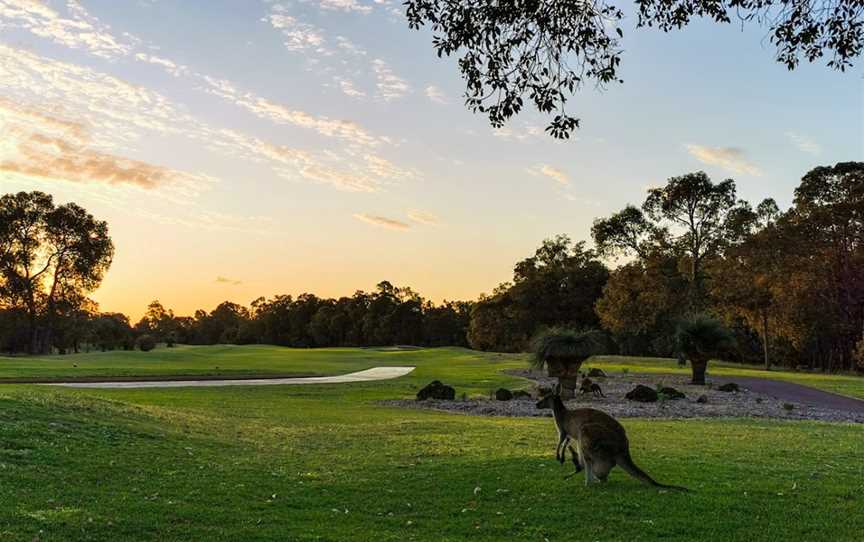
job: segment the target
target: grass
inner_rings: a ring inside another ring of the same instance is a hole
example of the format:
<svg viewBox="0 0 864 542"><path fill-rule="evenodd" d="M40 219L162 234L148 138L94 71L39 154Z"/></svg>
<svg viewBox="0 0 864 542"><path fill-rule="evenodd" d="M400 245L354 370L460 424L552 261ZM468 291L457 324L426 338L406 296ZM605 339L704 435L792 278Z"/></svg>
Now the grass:
<svg viewBox="0 0 864 542"><path fill-rule="evenodd" d="M456 387L457 393L484 394L497 386L522 386L524 381L500 374L501 369L523 365L522 359L456 349L380 353L386 363L418 365L412 375L392 381L340 385L88 391L23 385L0 385L0 540L70 541L100 540L314 541L697 540L754 541L809 540L859 540L864 529L864 464L860 461L861 426L735 419L710 421L625 420L635 460L659 480L687 485L695 491L691 494L659 493L615 470L608 485L584 488L581 478L563 480L571 467L562 468L554 460L554 424L548 419L498 419L379 407L376 400L412 396L418 388L436 377ZM216 364L243 370L238 359L263 354L279 363L278 372L294 369L289 360L296 356L299 372L344 372L345 367L366 368L369 350L330 350L327 354L264 348L210 349L210 361L189 362L195 369ZM140 370L151 353L121 355L117 362L123 370ZM597 362L610 369L623 360L605 359ZM192 350L196 357L207 358L207 348ZM110 357L98 362L99 370L110 368Z"/></svg>
<svg viewBox="0 0 864 542"><path fill-rule="evenodd" d="M470 360L475 354L469 350L448 348L411 350L388 348L363 348L290 349L267 346L180 346L173 348L162 348L146 353L132 351L96 352L62 356L30 357L0 357L0 383L13 379L51 380L62 379L74 380L101 377L164 377L194 376L207 377L251 375L333 375L388 365L417 365L422 376L427 365L433 367L436 373L449 378L450 361L455 356ZM769 377L810 386L840 394L864 399L864 378L852 376L775 370L768 373L758 367L713 361L709 365L709 375ZM585 361L584 367L598 367L615 372L690 374L689 366L681 369L673 358L647 358L616 356L598 356ZM488 354L482 359L495 361L497 369L527 367L528 355ZM483 378L488 372L475 372L466 375L471 378ZM460 375L466 367L459 366ZM482 386L485 382L471 381Z"/></svg>

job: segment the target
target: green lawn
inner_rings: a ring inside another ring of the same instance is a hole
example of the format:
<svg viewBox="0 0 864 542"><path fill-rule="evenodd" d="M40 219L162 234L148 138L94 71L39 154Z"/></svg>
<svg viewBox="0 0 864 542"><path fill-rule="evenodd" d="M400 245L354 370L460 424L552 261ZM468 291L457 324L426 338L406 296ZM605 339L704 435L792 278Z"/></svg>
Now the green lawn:
<svg viewBox="0 0 864 542"><path fill-rule="evenodd" d="M156 358L180 372L217 366L242 373L244 357L260 371L331 373L384 364L417 364L418 370L402 379L364 384L147 390L75 390L26 385L0 385L0 541L253 540L353 541L668 540L766 541L783 540L859 540L864 529L864 463L860 461L862 426L746 420L677 421L625 420L636 461L659 480L691 486L691 494L659 493L615 470L608 485L584 488L581 478L562 479L570 471L554 462L555 433L551 419L486 418L376 406L377 399L413 396L418 387L437 377L456 386L458 393L480 394L500 385L519 386L525 382L498 373L522 363L518 357L480 354L460 349L390 352L360 350L296 351L262 348L190 348L196 359L185 363L177 353L122 354L114 359L124 374L140 374ZM17 360L27 370L50 375L49 360ZM94 369L110 374L111 356L89 361ZM16 376L15 370L4 368L3 376Z"/></svg>
<svg viewBox="0 0 864 542"><path fill-rule="evenodd" d="M180 346L173 348L161 348L147 353L122 351L84 353L75 355L36 357L0 357L0 381L11 379L79 379L99 377L233 376L246 375L327 375L340 374L385 365L419 365L421 375L426 365L434 366L436 373L446 377L453 356L471 360L475 353L469 350L449 348L416 350L339 348L317 349L292 349L267 346L223 346ZM770 377L811 386L833 392L864 399L864 377L781 371L764 372L760 367L718 362L709 364L709 375ZM597 366L613 372L627 371L642 373L674 373L689 374L689 368L680 369L674 359L604 356L591 359L585 366ZM526 366L525 355L499 354L485 354L483 360L495 360L497 368L520 368ZM477 372L467 375L471 378L480 377ZM460 366L460 374L466 369Z"/></svg>

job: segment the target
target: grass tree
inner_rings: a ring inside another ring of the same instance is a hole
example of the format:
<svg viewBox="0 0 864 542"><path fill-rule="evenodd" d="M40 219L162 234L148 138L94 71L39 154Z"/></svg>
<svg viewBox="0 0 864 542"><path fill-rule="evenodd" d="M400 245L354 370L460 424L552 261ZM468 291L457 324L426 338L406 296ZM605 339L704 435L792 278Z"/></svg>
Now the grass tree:
<svg viewBox="0 0 864 542"><path fill-rule="evenodd" d="M592 356L602 354L604 341L601 332L594 330L586 330L580 331L559 327L553 327L542 330L533 338L531 343L533 355L531 362L533 368L538 369L546 368L548 375L558 379L561 392L572 394L576 387L580 369L583 362Z"/></svg>
<svg viewBox="0 0 864 542"><path fill-rule="evenodd" d="M692 383L698 385L704 385L707 366L710 359L719 357L732 351L735 345L735 341L731 332L717 320L704 314L698 314L682 320L677 327L676 340L678 350L690 361L692 369Z"/></svg>

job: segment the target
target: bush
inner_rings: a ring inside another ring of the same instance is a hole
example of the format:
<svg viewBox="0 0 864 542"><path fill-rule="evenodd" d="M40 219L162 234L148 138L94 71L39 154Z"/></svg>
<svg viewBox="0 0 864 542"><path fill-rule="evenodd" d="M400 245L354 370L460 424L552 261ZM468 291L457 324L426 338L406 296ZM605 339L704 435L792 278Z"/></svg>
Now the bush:
<svg viewBox="0 0 864 542"><path fill-rule="evenodd" d="M136 344L137 348L143 352L147 352L153 350L156 346L156 341L154 337L150 335L142 335L137 338Z"/></svg>
<svg viewBox="0 0 864 542"><path fill-rule="evenodd" d="M595 355L603 353L604 338L602 333L596 330L588 330L580 331L559 327L551 327L540 332L531 340L531 347L533 355L531 363L534 368L541 369L552 359L563 359L570 360L581 365L583 361Z"/></svg>
<svg viewBox="0 0 864 542"><path fill-rule="evenodd" d="M717 320L707 315L699 314L683 320L679 323L676 332L676 341L678 350L690 360L693 373L692 384L705 385L705 373L709 360L732 352L736 346L733 334Z"/></svg>

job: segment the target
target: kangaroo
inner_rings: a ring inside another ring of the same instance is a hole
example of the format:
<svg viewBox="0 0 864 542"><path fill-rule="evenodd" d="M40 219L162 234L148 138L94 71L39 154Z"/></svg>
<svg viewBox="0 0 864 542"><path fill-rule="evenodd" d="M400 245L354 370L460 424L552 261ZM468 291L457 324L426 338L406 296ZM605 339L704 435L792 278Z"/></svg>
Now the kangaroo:
<svg viewBox="0 0 864 542"><path fill-rule="evenodd" d="M589 377L583 375L583 376L580 388L580 394L592 393L596 397L605 397L600 386L596 383L592 381Z"/></svg>
<svg viewBox="0 0 864 542"><path fill-rule="evenodd" d="M611 469L617 465L639 481L660 488L687 492L687 488L662 484L656 481L636 465L630 456L629 445L625 430L619 422L604 412L595 409L583 408L568 410L559 396L554 393L543 397L536 405L540 409L551 408L559 435L559 441L556 450L556 458L562 465L565 461L566 449L570 449L577 474L584 468L586 475L586 486L597 480L605 482ZM576 440L576 451L570 444L571 440Z"/></svg>

